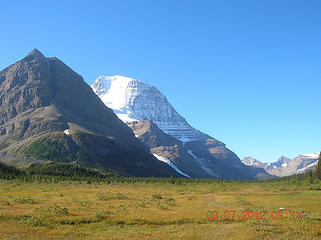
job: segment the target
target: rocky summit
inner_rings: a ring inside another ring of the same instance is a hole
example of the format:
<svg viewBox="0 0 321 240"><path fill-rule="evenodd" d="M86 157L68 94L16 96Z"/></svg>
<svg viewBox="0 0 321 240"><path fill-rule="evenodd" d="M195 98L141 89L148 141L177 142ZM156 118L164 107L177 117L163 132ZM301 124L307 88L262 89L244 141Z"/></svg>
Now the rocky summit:
<svg viewBox="0 0 321 240"><path fill-rule="evenodd" d="M88 85L84 82L83 78L57 58L47 58L39 51L35 49L23 59L0 72L0 160L13 165L26 166L34 162L52 161L57 162L71 162L87 166L118 173L129 176L154 176L159 177L182 176L168 165L158 160L150 153L148 148L137 139L129 127L116 117L113 111L104 105Z"/></svg>

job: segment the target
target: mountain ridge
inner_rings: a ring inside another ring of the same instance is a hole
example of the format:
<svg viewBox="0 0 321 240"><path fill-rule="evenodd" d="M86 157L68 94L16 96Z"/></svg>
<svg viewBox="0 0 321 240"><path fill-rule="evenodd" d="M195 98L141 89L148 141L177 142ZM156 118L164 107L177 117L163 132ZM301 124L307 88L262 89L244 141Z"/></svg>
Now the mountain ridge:
<svg viewBox="0 0 321 240"><path fill-rule="evenodd" d="M280 177L292 175L306 172L307 171L315 169L318 160L319 154L320 153L312 153L310 154L301 154L292 159L287 158L283 156L282 156L275 162L267 163L263 163L258 160L251 157L246 157L241 161L246 165L264 169L270 174L273 175Z"/></svg>

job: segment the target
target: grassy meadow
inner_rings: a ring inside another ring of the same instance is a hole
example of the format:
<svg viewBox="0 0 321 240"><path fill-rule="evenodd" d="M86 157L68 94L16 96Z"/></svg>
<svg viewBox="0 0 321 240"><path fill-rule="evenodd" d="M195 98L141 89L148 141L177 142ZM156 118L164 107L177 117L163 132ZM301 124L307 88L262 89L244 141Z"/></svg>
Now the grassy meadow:
<svg viewBox="0 0 321 240"><path fill-rule="evenodd" d="M304 182L279 180L258 182L218 182L197 181L177 182L158 181L152 182L105 182L71 181L67 180L55 182L25 182L15 179L10 180L0 180L0 239L142 239L295 239L321 239L321 181Z"/></svg>

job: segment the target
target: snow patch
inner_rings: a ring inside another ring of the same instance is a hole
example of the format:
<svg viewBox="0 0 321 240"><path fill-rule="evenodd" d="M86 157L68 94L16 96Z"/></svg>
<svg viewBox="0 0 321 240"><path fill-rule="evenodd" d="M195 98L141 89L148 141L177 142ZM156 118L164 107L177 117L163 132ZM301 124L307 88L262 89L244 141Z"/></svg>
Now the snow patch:
<svg viewBox="0 0 321 240"><path fill-rule="evenodd" d="M313 158L318 159L318 158L320 154L321 153L312 153L310 154L302 154L301 156L308 158Z"/></svg>
<svg viewBox="0 0 321 240"><path fill-rule="evenodd" d="M115 113L118 111L114 110L113 110L115 114L116 114L119 119L125 123L129 123L132 122L137 121L139 120L132 117L131 116L130 114L122 113Z"/></svg>
<svg viewBox="0 0 321 240"><path fill-rule="evenodd" d="M167 164L177 172L182 175L186 176L186 177L190 178L191 177L180 170L172 163L171 162L169 159L163 157L156 154L153 154L158 160L166 163Z"/></svg>
<svg viewBox="0 0 321 240"><path fill-rule="evenodd" d="M303 172L308 169L308 168L313 167L317 165L318 161L316 161L312 163L303 168L297 170L297 172Z"/></svg>
<svg viewBox="0 0 321 240"><path fill-rule="evenodd" d="M182 137L177 140L179 140L185 144L187 142L191 141L191 139L190 138Z"/></svg>
<svg viewBox="0 0 321 240"><path fill-rule="evenodd" d="M69 135L70 135L69 129L65 129L67 130L64 130L64 134Z"/></svg>
<svg viewBox="0 0 321 240"><path fill-rule="evenodd" d="M193 154L192 150L188 149L188 154L190 154L199 164L202 169L210 175L210 176L219 177L219 176L210 169L207 162L202 158L199 158Z"/></svg>

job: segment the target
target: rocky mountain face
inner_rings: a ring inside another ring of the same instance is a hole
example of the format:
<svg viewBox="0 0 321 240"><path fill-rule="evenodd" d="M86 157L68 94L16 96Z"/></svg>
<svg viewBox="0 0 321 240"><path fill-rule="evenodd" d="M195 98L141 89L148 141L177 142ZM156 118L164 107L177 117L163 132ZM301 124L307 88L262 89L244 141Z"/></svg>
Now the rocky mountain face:
<svg viewBox="0 0 321 240"><path fill-rule="evenodd" d="M182 142L170 135L165 133L157 127L157 125L152 122L148 120L144 120L140 121L135 121L127 124L133 131L137 138L138 138L149 147L152 154L162 161L166 159L168 164L171 163L175 166L187 176L196 178L200 176L210 178L208 177L212 177L206 173L199 165L197 161L188 153Z"/></svg>
<svg viewBox="0 0 321 240"><path fill-rule="evenodd" d="M168 164L175 165L179 170L192 177L203 177L233 179L260 179L270 177L264 170L244 165L236 155L225 146L225 144L194 128L181 116L174 109L163 94L153 86L134 79L117 75L115 76L99 76L92 87L95 93L100 97L102 101L116 113L118 117L130 126L137 137L150 148L150 151L162 161L167 160Z"/></svg>
<svg viewBox="0 0 321 240"><path fill-rule="evenodd" d="M165 96L157 89L155 87L132 78L117 75L115 76L100 76L92 86L92 88L96 94L100 97L103 102L116 113L118 117L126 123L138 120L148 120L152 121L164 132L173 136L182 141L199 140L207 138L208 136L190 126L184 118L179 115L167 100Z"/></svg>
<svg viewBox="0 0 321 240"><path fill-rule="evenodd" d="M262 163L259 161L250 157L245 158L241 161L247 165L265 169L269 174L280 177L303 173L310 170L314 170L316 167L319 155L319 153L315 153L311 154L303 154L296 157L292 159L292 160L283 156L279 158L276 162L270 163Z"/></svg>
<svg viewBox="0 0 321 240"><path fill-rule="evenodd" d="M129 127L117 118L113 111L106 107L81 77L57 58L46 58L42 53L35 49L26 57L0 72L0 160L7 163L21 166L34 162L39 162L49 160L53 161L72 162L87 166L120 173L126 175L167 177L180 175L166 164L158 160L150 153L148 148L136 138Z"/></svg>

